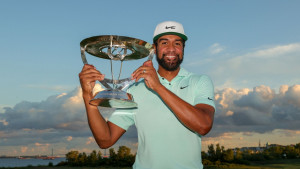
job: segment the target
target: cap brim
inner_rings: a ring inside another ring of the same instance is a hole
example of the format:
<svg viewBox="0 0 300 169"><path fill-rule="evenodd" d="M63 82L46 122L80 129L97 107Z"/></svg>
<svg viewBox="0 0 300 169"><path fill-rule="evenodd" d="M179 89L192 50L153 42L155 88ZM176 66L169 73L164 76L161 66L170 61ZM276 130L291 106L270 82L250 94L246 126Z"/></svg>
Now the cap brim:
<svg viewBox="0 0 300 169"><path fill-rule="evenodd" d="M159 34L154 37L153 40L154 42L162 36L167 35L176 35L180 37L185 41L188 39L186 35L180 33L174 32L166 32Z"/></svg>

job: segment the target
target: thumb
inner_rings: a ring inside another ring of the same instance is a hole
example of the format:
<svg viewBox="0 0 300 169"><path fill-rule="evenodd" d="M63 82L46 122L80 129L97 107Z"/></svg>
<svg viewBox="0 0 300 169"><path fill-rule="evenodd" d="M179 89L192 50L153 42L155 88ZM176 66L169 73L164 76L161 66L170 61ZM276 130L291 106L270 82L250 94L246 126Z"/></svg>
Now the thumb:
<svg viewBox="0 0 300 169"><path fill-rule="evenodd" d="M150 60L149 60L145 62L144 61L143 66L149 67L153 67L153 62Z"/></svg>

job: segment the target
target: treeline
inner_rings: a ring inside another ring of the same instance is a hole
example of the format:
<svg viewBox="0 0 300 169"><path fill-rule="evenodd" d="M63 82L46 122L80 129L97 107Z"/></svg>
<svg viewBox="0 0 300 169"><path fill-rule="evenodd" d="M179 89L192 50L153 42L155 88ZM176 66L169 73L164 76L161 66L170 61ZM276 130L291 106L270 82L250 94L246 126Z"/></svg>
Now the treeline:
<svg viewBox="0 0 300 169"><path fill-rule="evenodd" d="M266 148L265 147L255 152L250 149L241 151L239 148L225 150L224 146L220 146L220 144L212 145L214 144L209 145L207 152L202 151L202 162L204 166L215 165L220 165L229 163L234 164L244 164L248 165L252 161L260 161L282 159L291 159L300 158L300 143L296 144L297 145L283 146L277 145ZM132 166L135 160L135 155L131 154L131 149L125 146L120 146L117 152L115 152L114 148L109 148L109 157L104 157L100 151L96 152L94 149L88 156L85 152L81 153L77 151L71 151L66 154L66 161L58 164L58 166L89 166L93 167L100 166L128 167Z"/></svg>
<svg viewBox="0 0 300 169"><path fill-rule="evenodd" d="M292 159L299 158L300 156L300 143L299 143L295 145L285 146L276 145L268 148L264 148L260 151L254 151L250 149L249 149L242 151L238 148L234 149L229 149L225 150L224 146L221 146L218 144L215 146L212 144L208 146L208 150L207 153L203 152L202 153L202 161L204 165L209 165L225 163L247 164L250 164L251 161L263 161L268 160L285 159L283 158Z"/></svg>
<svg viewBox="0 0 300 169"><path fill-rule="evenodd" d="M64 162L59 163L58 166L66 166L64 165L73 166L88 166L92 167L101 166L106 166L127 167L131 167L133 164L135 160L135 155L131 155L131 149L125 146L120 146L116 154L114 148L110 148L109 151L109 158L107 157L103 157L102 153L100 151L96 152L94 149L88 156L85 152L81 153L77 152L79 151L72 151L67 153L66 156L66 161Z"/></svg>

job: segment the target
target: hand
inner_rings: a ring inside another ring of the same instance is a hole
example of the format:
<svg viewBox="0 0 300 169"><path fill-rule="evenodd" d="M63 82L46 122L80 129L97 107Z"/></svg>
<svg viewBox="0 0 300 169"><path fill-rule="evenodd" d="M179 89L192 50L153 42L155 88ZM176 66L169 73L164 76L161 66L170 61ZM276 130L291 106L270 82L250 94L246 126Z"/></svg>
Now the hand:
<svg viewBox="0 0 300 169"><path fill-rule="evenodd" d="M136 83L140 78L144 78L145 82L146 85L153 90L156 91L157 88L161 86L161 84L158 77L155 69L151 60L149 60L145 62L144 61L143 66L140 67L132 73L132 80L135 79Z"/></svg>
<svg viewBox="0 0 300 169"><path fill-rule="evenodd" d="M88 95L91 97L92 97L93 88L94 88L96 80L102 81L103 80L105 75L100 73L93 65L85 64L83 67L82 71L79 73L79 77L82 89L83 95L83 96Z"/></svg>

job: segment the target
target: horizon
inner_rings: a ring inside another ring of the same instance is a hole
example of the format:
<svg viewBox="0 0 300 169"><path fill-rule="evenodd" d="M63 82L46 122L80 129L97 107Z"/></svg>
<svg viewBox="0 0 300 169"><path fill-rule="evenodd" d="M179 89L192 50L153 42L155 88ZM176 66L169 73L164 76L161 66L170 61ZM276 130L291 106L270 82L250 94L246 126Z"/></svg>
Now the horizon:
<svg viewBox="0 0 300 169"><path fill-rule="evenodd" d="M0 7L0 16L2 23L0 30L0 42L1 58L0 69L2 73L0 100L0 155L44 154L56 146L59 154L75 149L84 152L100 149L96 143L88 126L78 77L83 65L80 55L80 42L84 39L92 36L105 35L116 35L132 37L151 42L155 26L162 21L173 20L182 23L188 37L182 67L195 74L205 74L212 78L215 88L215 96L216 110L213 128L208 135L202 137L202 151L206 151L208 145L219 143L227 148L238 146L245 147L267 142L284 145L300 143L300 77L298 73L300 69L300 24L298 20L300 2L294 0L288 2L267 0L263 1L256 0L250 1L196 1L188 2L176 1L168 2L155 0L150 3L142 3L138 0L134 0L130 3L122 1L100 2L96 0L78 1L67 0L63 1L44 1L32 0L15 2L11 1L3 1ZM113 147L117 149L120 145L124 145L136 152L137 146L137 136L135 127L131 127ZM123 67L122 77L129 77L131 73L143 63L145 59L124 62ZM95 65L103 73L109 75L110 66L103 60L87 55L88 62ZM104 118L108 118L113 110L102 108ZM96 89L102 89L98 83ZM153 59L156 68L158 63Z"/></svg>
<svg viewBox="0 0 300 169"><path fill-rule="evenodd" d="M86 153L87 155L90 154L93 150L91 150L91 152L83 152L79 151L74 149L69 151L64 154L56 154L51 152L51 155L47 154L43 154L27 155L26 154L22 155L12 156L4 155L0 155L0 159L1 158L9 157L7 158L15 157L45 157L43 156L52 157L63 158L69 152L74 151L78 151L80 153ZM240 147L228 148L224 147L225 150L230 149L234 149L251 148L255 147L256 148L266 148L268 143L268 141L266 144L262 144L265 146L256 146ZM100 151L103 157L109 155L109 152L107 152L105 153L105 149L102 149L98 148L100 149L98 151L96 150L95 149L96 152ZM298 143L286 145L282 145L274 143L269 145L284 146L295 146L295 145L300 143L299 141ZM133 151L129 152L132 154L136 154L136 151L132 152ZM115 149L118 147L114 147L114 148L115 153L118 149ZM218 144L212 144L215 146L220 143L216 143ZM220 145L221 148L224 145ZM107 148L106 150L108 150L111 148ZM204 151L204 152L208 152L208 150ZM122 146L121 144L120 146ZM203 151L203 149L201 150Z"/></svg>

